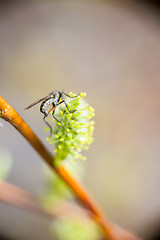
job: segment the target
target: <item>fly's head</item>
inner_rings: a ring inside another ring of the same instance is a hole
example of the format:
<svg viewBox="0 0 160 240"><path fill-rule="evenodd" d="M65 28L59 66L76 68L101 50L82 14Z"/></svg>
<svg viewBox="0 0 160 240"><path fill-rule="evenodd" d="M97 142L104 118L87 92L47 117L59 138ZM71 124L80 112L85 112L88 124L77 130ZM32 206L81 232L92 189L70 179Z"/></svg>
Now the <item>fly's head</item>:
<svg viewBox="0 0 160 240"><path fill-rule="evenodd" d="M56 99L58 99L60 94L60 92L56 91L54 91L50 93L50 97Z"/></svg>

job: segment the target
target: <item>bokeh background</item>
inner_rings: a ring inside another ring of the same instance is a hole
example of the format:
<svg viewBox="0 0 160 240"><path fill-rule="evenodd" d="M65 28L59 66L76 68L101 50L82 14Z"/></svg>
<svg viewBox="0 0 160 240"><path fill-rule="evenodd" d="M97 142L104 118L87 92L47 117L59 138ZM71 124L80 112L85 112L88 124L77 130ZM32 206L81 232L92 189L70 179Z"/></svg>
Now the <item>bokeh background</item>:
<svg viewBox="0 0 160 240"><path fill-rule="evenodd" d="M86 172L84 178L84 183L96 200L104 210L111 220L126 228L131 229L147 239L156 239L159 230L160 220L160 115L160 21L158 5L144 1L63 1L0 1L0 91L2 96L9 101L34 130L44 143L52 150L45 140L44 124L38 105L28 111L22 110L29 104L55 90L63 90L76 93L87 92L87 101L96 109L94 142L88 151L86 151L87 159L85 163ZM43 163L40 158L18 132L5 122L0 119L0 124L4 126L0 128L0 151L8 150L13 158L13 167L8 181L35 194L40 194L44 186ZM0 202L0 233L8 239L28 239L32 240L51 239L48 228L49 222L34 215Z"/></svg>

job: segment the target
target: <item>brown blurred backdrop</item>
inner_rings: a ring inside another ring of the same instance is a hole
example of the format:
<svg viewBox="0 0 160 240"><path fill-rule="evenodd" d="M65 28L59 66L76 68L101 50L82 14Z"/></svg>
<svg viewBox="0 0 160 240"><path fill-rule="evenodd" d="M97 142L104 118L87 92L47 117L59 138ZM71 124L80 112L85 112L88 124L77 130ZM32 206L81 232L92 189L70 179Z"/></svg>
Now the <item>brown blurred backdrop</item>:
<svg viewBox="0 0 160 240"><path fill-rule="evenodd" d="M25 113L24 108L33 101L44 96L53 90L60 90L71 91L75 93L87 91L87 100L96 109L95 141L87 152L86 172L84 180L85 184L95 198L111 219L124 227L137 232L148 240L158 229L160 221L160 190L159 186L160 180L160 94L160 24L159 11L144 1L140 2L130 1L62 1L24 1L0 2L0 87L1 95L12 104L46 144L45 140L44 125L38 106ZM23 138L8 124L0 120L4 127L0 129L0 149L9 149L14 160L13 168L8 180L13 183L35 194L39 194L43 187L42 161L39 157ZM48 229L48 222L26 212L0 203L0 232L12 239L42 239L51 240Z"/></svg>

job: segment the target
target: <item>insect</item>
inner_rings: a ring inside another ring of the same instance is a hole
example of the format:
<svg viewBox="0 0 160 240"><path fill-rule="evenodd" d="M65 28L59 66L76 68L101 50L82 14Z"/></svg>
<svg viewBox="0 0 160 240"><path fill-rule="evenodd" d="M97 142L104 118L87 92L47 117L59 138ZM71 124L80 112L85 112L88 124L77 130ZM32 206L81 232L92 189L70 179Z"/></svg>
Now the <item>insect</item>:
<svg viewBox="0 0 160 240"><path fill-rule="evenodd" d="M57 91L52 91L50 94L45 97L42 98L34 102L25 108L24 110L28 110L29 109L40 102L42 102L40 108L40 112L44 114L43 121L44 119L45 124L49 127L50 131L50 137L52 134L52 128L48 122L47 123L46 118L49 114L52 109L53 109L52 114L53 118L61 124L65 130L67 130L66 129L60 120L57 119L54 115L56 107L61 104L64 103L68 111L71 113L75 112L77 110L70 111L66 102L63 96L64 95L70 98L75 98L79 95L74 96L70 96L67 94L63 92ZM52 105L52 107L48 112L47 108L50 105Z"/></svg>

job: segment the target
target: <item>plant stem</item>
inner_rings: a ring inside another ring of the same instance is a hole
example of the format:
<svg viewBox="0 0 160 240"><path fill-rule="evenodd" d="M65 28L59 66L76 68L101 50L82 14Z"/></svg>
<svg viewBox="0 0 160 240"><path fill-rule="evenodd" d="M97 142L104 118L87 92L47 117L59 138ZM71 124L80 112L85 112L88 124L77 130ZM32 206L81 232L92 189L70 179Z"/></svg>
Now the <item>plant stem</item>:
<svg viewBox="0 0 160 240"><path fill-rule="evenodd" d="M50 220L51 219L52 220L56 217L60 217L70 213L76 213L84 217L88 217L90 215L90 211L76 205L77 204L72 204L66 201L61 201L52 208L51 211L45 210L42 206L39 198L16 186L5 181L0 180L0 201L10 204L17 207L22 208L33 213L33 212L37 214Z"/></svg>
<svg viewBox="0 0 160 240"><path fill-rule="evenodd" d="M107 239L110 240L140 240L140 238L133 234L121 228L114 225L109 221L101 210L81 184L81 183L76 180L63 166L57 167L54 164L54 157L44 145L27 124L14 109L9 103L0 96L0 116L11 124L20 132L31 145L51 168L53 170L67 183L75 194L88 209L92 211L93 215L92 216L99 224L102 228Z"/></svg>
<svg viewBox="0 0 160 240"><path fill-rule="evenodd" d="M54 217L54 215L46 211L42 208L38 199L38 198L19 188L11 184L4 181L0 181L0 201L2 201L15 206L23 208L30 211L38 214L42 216L42 217L46 217L50 219Z"/></svg>

